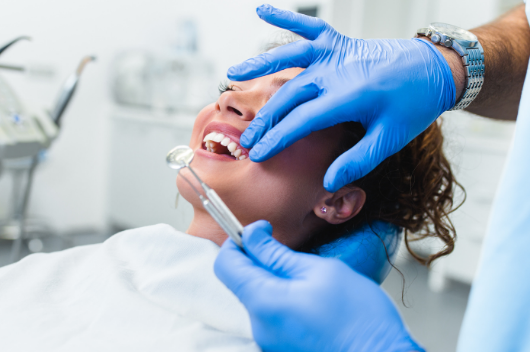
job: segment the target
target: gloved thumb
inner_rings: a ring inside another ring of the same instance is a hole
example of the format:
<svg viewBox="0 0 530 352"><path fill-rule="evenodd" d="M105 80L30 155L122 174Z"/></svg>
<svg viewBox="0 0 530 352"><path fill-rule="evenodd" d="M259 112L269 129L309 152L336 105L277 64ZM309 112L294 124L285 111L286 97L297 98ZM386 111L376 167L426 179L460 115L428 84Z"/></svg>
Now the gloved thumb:
<svg viewBox="0 0 530 352"><path fill-rule="evenodd" d="M243 241L244 249L251 258L267 270L276 275L282 277L292 277L303 270L308 264L313 262L316 257L312 255L296 252L292 250L288 247L282 244L272 237L272 227L270 223L264 220L259 220L245 227L243 234Z"/></svg>
<svg viewBox="0 0 530 352"><path fill-rule="evenodd" d="M276 276L272 274L257 263L251 258L237 245L231 239L227 239L222 246L214 264L214 271L217 277L244 303L245 299L249 297L256 287L271 279L276 279Z"/></svg>

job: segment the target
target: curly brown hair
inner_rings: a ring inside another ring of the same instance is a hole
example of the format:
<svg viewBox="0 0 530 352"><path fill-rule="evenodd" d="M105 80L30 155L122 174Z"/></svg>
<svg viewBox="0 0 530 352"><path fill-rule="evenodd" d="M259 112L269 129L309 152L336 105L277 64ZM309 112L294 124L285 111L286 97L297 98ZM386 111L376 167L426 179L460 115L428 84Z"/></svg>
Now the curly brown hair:
<svg viewBox="0 0 530 352"><path fill-rule="evenodd" d="M311 238L301 250L308 252L317 252L317 248L338 238L346 235L366 224L378 220L394 224L404 229L404 241L407 249L418 262L428 266L437 258L450 254L455 247L456 232L448 215L455 210L464 202L454 205L454 194L459 187L465 196L464 188L456 180L443 150L444 139L441 128L442 120L441 117L399 152L389 157L366 176L346 186L350 187L357 186L366 192L366 201L359 214L344 224L330 226L327 231ZM365 135L365 130L359 123L349 122L343 124L343 134L335 156L340 155L355 145ZM429 237L439 238L445 246L438 252L423 258L411 248L409 243Z"/></svg>

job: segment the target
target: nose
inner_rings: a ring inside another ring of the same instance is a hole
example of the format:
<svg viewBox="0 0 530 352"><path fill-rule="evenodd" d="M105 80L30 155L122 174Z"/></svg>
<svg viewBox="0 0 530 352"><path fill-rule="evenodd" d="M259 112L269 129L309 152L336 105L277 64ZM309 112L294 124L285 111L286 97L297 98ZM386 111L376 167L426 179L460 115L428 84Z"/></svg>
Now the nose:
<svg viewBox="0 0 530 352"><path fill-rule="evenodd" d="M224 115L228 117L234 117L244 121L252 121L256 114L259 109L256 109L253 105L250 97L245 94L247 92L235 91L229 91L222 94L218 99L216 108Z"/></svg>

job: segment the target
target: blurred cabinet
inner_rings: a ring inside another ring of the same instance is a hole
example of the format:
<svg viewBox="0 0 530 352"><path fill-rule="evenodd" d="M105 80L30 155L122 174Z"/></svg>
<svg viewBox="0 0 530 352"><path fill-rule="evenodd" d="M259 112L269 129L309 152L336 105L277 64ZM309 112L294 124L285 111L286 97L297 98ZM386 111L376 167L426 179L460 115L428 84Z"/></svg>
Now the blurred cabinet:
<svg viewBox="0 0 530 352"><path fill-rule="evenodd" d="M498 183L501 177L505 161L510 145L513 132L514 124L510 122L498 122L471 116L461 112L454 112L445 115L445 134L447 141L446 149L458 180L466 190L467 198L465 202L451 217L457 232L457 240L454 252L447 257L439 260L430 271L430 287L436 291L444 289L448 278L471 284L477 269L483 241L487 229L491 206L493 202Z"/></svg>
<svg viewBox="0 0 530 352"><path fill-rule="evenodd" d="M176 172L166 166L165 157L168 151L176 145L189 143L195 115L162 115L158 117L154 113L133 109L120 109L113 113L111 119L111 149L109 172L110 172L108 218L109 224L118 229L124 229L150 225L158 223L167 223L179 230L185 231L191 221L193 214L192 206L180 196L178 208L175 210L176 184Z"/></svg>

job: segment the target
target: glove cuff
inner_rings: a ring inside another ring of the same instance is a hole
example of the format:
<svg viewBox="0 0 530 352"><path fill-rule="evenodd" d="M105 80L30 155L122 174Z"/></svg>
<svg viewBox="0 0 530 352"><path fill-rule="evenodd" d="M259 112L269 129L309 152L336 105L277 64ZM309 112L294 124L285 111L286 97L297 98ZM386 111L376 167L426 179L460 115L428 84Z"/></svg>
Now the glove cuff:
<svg viewBox="0 0 530 352"><path fill-rule="evenodd" d="M442 109L439 113L439 115L446 111L451 109L455 105L456 101L456 88L454 79L453 74L449 65L446 59L440 51L436 47L433 43L428 41L417 38L413 38L412 40L422 45L426 46L433 56L433 64L437 65L437 69L438 68L443 80L442 89L440 99L443 99Z"/></svg>

